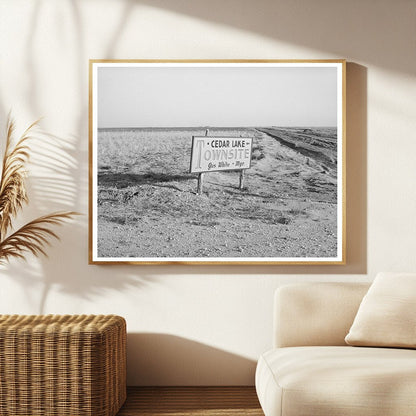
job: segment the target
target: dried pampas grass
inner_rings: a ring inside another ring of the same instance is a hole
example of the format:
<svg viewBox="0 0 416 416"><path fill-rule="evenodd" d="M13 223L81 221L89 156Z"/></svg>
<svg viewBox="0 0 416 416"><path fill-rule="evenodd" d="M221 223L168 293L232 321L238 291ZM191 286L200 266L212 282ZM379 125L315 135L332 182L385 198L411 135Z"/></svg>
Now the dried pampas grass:
<svg viewBox="0 0 416 416"><path fill-rule="evenodd" d="M50 244L50 238L59 239L58 235L52 230L51 226L59 225L66 220L71 218L79 213L70 211L64 212L57 212L37 218L24 225L16 231L12 232L12 220L28 201L25 185L25 180L27 176L26 165L29 158L29 149L26 142L30 139L32 130L38 121L28 127L19 139L14 143L15 124L9 115L7 127L6 144L3 157L0 185L0 264L6 263L11 257L24 258L24 253L29 252L37 256L41 254L46 256L45 247Z"/></svg>

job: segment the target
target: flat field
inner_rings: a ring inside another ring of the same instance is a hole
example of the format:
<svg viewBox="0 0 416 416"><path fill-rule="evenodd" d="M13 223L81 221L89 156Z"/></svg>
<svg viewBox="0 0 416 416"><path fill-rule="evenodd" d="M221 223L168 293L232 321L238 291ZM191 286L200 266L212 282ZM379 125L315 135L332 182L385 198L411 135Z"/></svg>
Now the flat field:
<svg viewBox="0 0 416 416"><path fill-rule="evenodd" d="M97 195L97 249L99 257L148 258L222 258L284 258L335 257L337 253L337 147L336 128L282 128L278 127L250 128L209 128L209 136L253 137L252 165L245 173L245 188L239 190L239 173L227 171L204 173L203 195L197 195L197 174L189 173L192 136L204 136L206 127L196 129L187 128L163 129L103 129L98 132L97 163L98 184Z"/></svg>

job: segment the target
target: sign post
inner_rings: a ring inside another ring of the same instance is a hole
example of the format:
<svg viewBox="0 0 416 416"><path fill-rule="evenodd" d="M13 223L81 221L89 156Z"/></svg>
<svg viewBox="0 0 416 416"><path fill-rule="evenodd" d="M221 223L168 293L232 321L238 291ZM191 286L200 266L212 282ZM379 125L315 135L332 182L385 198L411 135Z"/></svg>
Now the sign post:
<svg viewBox="0 0 416 416"><path fill-rule="evenodd" d="M245 170L241 170L240 173L239 185L239 189L242 190L244 189L244 176Z"/></svg>
<svg viewBox="0 0 416 416"><path fill-rule="evenodd" d="M198 195L199 195L203 193L203 185L204 173L199 173L198 177L197 194Z"/></svg>
<svg viewBox="0 0 416 416"><path fill-rule="evenodd" d="M239 189L244 189L244 171L251 167L251 160L252 144L253 138L249 137L242 138L224 137L218 137L208 136L208 129L205 136L192 136L192 143L190 173L199 173L198 180L197 194L203 193L203 177L206 172L240 170L240 178Z"/></svg>
<svg viewBox="0 0 416 416"><path fill-rule="evenodd" d="M202 194L203 190L203 185L204 173L202 172L200 172L198 176L197 194L198 195ZM205 133L205 137L207 137L209 133L209 129L206 129Z"/></svg>

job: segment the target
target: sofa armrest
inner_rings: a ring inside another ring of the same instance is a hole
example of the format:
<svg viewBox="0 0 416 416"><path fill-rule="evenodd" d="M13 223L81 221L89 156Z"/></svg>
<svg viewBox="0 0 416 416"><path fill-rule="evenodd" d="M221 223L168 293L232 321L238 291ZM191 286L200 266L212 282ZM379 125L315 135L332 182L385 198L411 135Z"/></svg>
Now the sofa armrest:
<svg viewBox="0 0 416 416"><path fill-rule="evenodd" d="M274 335L273 339L274 347L309 346L341 346L346 345L344 339L350 328L362 299L369 287L369 283L306 283L284 286L276 290L274 304Z"/></svg>

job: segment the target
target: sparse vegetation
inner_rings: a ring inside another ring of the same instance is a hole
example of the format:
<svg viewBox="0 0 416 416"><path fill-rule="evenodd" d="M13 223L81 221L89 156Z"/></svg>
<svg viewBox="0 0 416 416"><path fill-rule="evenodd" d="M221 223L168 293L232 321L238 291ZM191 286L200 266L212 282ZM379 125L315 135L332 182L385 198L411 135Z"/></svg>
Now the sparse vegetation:
<svg viewBox="0 0 416 416"><path fill-rule="evenodd" d="M204 135L206 129L157 129L103 130L98 133L98 255L102 257L328 257L336 255L336 164L328 165L329 174L322 169L322 157L326 161L333 147L322 146L324 156L303 153L282 143L263 129L247 128L226 129L210 128L210 136L253 137L252 166L246 173L244 191L238 190L239 172L211 172L205 175L203 195L196 195L197 175L189 173L192 135ZM336 142L336 131L331 129L280 129L278 134L292 141L301 140L301 136L308 136L307 144L317 150L321 143Z"/></svg>

